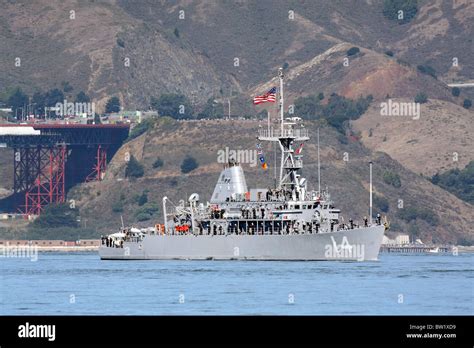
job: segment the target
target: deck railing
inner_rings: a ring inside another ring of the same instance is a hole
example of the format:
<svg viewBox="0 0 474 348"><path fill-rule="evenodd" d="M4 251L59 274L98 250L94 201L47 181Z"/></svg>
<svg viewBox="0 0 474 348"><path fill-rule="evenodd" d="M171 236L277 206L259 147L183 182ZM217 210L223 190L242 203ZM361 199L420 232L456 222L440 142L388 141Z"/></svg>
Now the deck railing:
<svg viewBox="0 0 474 348"><path fill-rule="evenodd" d="M283 129L283 131L280 129L271 128L269 129L260 129L259 132L259 137L267 138L271 138L275 137L280 138L290 137L301 138L305 138L309 137L309 133L307 129L302 128L294 129Z"/></svg>

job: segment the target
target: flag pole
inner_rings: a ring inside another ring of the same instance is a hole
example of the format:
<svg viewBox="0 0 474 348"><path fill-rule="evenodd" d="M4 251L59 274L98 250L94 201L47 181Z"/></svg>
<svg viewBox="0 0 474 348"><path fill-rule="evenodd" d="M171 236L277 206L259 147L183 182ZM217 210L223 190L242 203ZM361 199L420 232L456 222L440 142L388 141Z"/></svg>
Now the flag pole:
<svg viewBox="0 0 474 348"><path fill-rule="evenodd" d="M321 189L320 172L320 147L319 132L319 128L318 126L317 136L317 140L318 150L317 154L318 160L318 193L321 198Z"/></svg>
<svg viewBox="0 0 474 348"><path fill-rule="evenodd" d="M369 220L371 226L372 224L372 217L373 211L372 213L373 206L372 208L373 203L373 199L372 194L373 196L372 178L372 167L373 163L371 160L369 163L369 169L370 173L369 175L370 177L369 182L370 180L369 187L370 194L369 205Z"/></svg>
<svg viewBox="0 0 474 348"><path fill-rule="evenodd" d="M284 125L284 103L283 84L283 79L284 75L283 72L283 68L279 68L279 72L280 88L280 104L281 124L281 135L283 135Z"/></svg>
<svg viewBox="0 0 474 348"><path fill-rule="evenodd" d="M270 135L270 112L271 111L267 110L267 127L268 135Z"/></svg>

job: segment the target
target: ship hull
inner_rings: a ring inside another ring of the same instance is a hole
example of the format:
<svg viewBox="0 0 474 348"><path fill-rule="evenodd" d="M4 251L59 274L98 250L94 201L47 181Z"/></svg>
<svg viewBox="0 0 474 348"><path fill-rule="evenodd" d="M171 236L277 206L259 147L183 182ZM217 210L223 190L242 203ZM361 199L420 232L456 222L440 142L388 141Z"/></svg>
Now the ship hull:
<svg viewBox="0 0 474 348"><path fill-rule="evenodd" d="M190 235L148 235L140 242L125 242L122 248L117 248L101 246L99 252L101 259L108 260L167 260L171 259L196 260L206 260L210 259L219 260L347 260L356 261L377 260L384 232L384 225L348 230L343 230L329 233L309 234L275 235L202 235L198 236Z"/></svg>

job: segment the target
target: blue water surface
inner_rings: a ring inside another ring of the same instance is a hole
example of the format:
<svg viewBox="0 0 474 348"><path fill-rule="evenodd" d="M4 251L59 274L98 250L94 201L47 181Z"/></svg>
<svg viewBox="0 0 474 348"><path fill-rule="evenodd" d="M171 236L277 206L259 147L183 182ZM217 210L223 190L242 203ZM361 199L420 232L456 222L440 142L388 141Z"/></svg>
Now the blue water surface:
<svg viewBox="0 0 474 348"><path fill-rule="evenodd" d="M35 263L27 258L0 258L0 315L183 315L255 314L300 315L426 315L473 314L474 254L458 254L409 255L381 254L378 262L341 262L205 261L101 261L96 253L40 253Z"/></svg>

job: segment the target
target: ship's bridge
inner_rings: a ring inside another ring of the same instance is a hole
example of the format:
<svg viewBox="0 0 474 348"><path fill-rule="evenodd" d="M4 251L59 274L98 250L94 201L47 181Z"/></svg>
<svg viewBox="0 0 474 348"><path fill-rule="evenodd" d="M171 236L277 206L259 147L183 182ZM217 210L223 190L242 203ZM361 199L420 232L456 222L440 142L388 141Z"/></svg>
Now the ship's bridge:
<svg viewBox="0 0 474 348"><path fill-rule="evenodd" d="M295 128L297 129L291 128L277 129L273 128L267 129L259 129L259 139L266 141L279 141L279 139L291 138L297 141L305 141L309 140L309 133L307 129L303 128Z"/></svg>

